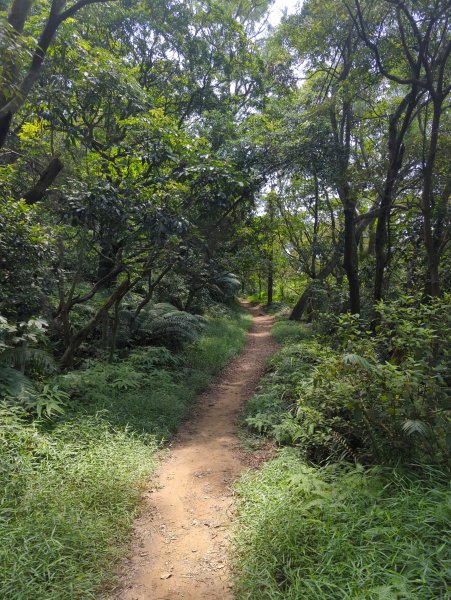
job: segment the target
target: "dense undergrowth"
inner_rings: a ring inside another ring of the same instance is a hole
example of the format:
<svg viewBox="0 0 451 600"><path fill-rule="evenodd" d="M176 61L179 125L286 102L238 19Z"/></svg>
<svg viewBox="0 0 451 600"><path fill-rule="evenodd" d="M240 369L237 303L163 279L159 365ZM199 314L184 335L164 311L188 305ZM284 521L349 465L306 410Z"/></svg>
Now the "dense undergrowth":
<svg viewBox="0 0 451 600"><path fill-rule="evenodd" d="M234 540L234 557L238 600L277 599L394 599L417 598L427 600L446 598L449 549L445 538L450 511L446 443L446 400L449 387L445 376L450 363L446 338L450 326L444 303L413 308L410 299L403 305L382 307L377 337L358 320L343 316L332 326L321 319L310 325L280 320L273 327L273 336L282 346L271 359L259 391L249 403L243 416L243 423L251 435L268 436L284 448L259 472L246 474L238 484L239 507ZM398 320L391 319L396 309Z"/></svg>
<svg viewBox="0 0 451 600"><path fill-rule="evenodd" d="M130 353L127 359L113 363L92 362L84 368L55 378L52 387L71 396L61 417L31 421L25 410L3 403L0 414L0 484L2 491L0 510L0 597L17 600L93 598L98 588L114 578L114 559L123 554L136 512L143 483L155 468L158 444L170 435L187 415L194 397L243 345L249 321L247 315L240 313L207 320L201 338L177 354L164 348L141 348Z"/></svg>

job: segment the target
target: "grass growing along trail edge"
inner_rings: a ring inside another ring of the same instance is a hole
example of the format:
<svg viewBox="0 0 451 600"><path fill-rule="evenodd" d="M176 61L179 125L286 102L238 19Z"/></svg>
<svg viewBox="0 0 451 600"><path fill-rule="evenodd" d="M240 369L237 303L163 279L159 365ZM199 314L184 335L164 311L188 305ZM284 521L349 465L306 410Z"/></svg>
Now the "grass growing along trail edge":
<svg viewBox="0 0 451 600"><path fill-rule="evenodd" d="M377 468L368 471L348 465L332 464L322 468L306 465L294 448L285 448L258 473L249 473L243 477L237 488L239 498L238 517L235 524L234 559L236 576L236 595L238 600L314 600L318 598L352 600L437 600L446 598L450 565L449 554L444 538L450 514L449 489L443 475L433 470L425 470L416 476L400 470Z"/></svg>
<svg viewBox="0 0 451 600"><path fill-rule="evenodd" d="M236 485L238 504L232 544L232 556L235 578L236 600L316 600L323 597L332 600L444 600L449 597L447 584L451 567L448 538L451 509L448 476L437 466L376 466L368 469L348 462L330 459L322 467L309 461L307 449L324 441L312 423L310 432L304 421L301 431L293 416L293 409L303 389L302 384L311 374L320 356L331 353L313 338L307 326L281 320L273 327L273 336L282 346L269 361L269 371L263 380L259 391L248 404L242 422L253 431L272 438L280 444L291 443L298 447L285 447L259 471L248 471Z"/></svg>
<svg viewBox="0 0 451 600"><path fill-rule="evenodd" d="M114 580L114 561L126 552L134 518L139 509L142 487L157 465L157 451L162 440L167 439L187 415L196 396L243 346L251 318L239 310L234 316L209 319L202 337L180 356L153 349L139 349L127 359L112 365L98 363L83 371L73 372L58 378L58 384L75 398L62 419L49 423L30 423L19 413L0 406L0 597L10 600L69 600L94 598L101 588L106 589Z"/></svg>

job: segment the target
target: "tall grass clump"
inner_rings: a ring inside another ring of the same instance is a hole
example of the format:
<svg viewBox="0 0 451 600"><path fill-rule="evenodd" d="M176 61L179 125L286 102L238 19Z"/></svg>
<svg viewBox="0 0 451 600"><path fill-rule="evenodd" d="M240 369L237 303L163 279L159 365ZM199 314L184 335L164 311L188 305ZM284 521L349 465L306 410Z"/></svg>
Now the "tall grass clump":
<svg viewBox="0 0 451 600"><path fill-rule="evenodd" d="M282 344L303 341L312 337L312 332L311 325L294 321L290 321L285 319L282 319L275 322L272 328L272 336L276 342Z"/></svg>
<svg viewBox="0 0 451 600"><path fill-rule="evenodd" d="M17 415L3 408L0 441L2 501L0 507L0 597L11 600L49 600L93 598L95 589L111 574L111 561L120 556L129 535L132 522L136 512L143 483L154 469L156 444L153 438L135 435L128 429L116 430L100 415L79 417L55 427L51 432L42 431L37 425L27 424Z"/></svg>
<svg viewBox="0 0 451 600"><path fill-rule="evenodd" d="M427 469L415 473L378 467L365 471L362 467L334 464L320 468L305 464L295 449L284 449L276 459L266 464L260 472L247 474L238 485L239 507L235 531L234 560L236 574L236 594L238 600L315 600L319 598L342 600L398 600L410 598L421 600L447 599L447 578L451 564L449 550L445 542L450 514L450 497L446 479L437 470Z"/></svg>

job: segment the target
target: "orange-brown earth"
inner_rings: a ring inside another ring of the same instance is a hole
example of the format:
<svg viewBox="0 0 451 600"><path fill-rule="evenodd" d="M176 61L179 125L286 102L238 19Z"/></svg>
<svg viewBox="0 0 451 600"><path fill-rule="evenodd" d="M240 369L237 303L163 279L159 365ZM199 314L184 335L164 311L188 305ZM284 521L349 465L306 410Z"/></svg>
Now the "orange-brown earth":
<svg viewBox="0 0 451 600"><path fill-rule="evenodd" d="M121 567L121 583L112 596L115 600L231 600L233 596L227 559L229 528L233 515L233 500L232 485L248 462L245 458L236 434L239 416L245 402L252 396L263 373L266 359L276 348L270 334L273 319L258 308L245 304L252 314L253 324L244 349L200 397L189 421L183 426L171 445L168 455L145 492L145 506L141 517L136 521L133 547L130 556ZM257 455L249 464L258 464L261 458Z"/></svg>

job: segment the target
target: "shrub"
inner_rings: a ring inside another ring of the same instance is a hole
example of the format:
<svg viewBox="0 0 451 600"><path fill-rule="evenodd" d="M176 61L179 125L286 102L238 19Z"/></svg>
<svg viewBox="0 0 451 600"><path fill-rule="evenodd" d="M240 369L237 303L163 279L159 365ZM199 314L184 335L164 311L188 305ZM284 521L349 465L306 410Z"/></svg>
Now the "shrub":
<svg viewBox="0 0 451 600"><path fill-rule="evenodd" d="M294 413L298 397L298 388L300 383L327 352L318 342L312 340L300 343L291 343L284 346L268 360L268 372L260 383L260 390L247 404L243 416L243 422L255 432L273 437L278 443L289 444L296 442L299 427L293 420Z"/></svg>
<svg viewBox="0 0 451 600"><path fill-rule="evenodd" d="M376 336L364 320L355 315L342 315L337 319L331 348L317 340L298 341L308 334L304 328L281 321L274 326L275 335L284 345L269 362L270 372L263 382L262 391L250 403L245 415L245 423L258 432L272 436L278 443L297 445L308 459L318 463L326 460L346 458L368 464L404 461L413 462L446 463L449 449L449 415L448 408L451 365L449 342L451 335L449 296L424 305L409 298L378 307L380 317Z"/></svg>

